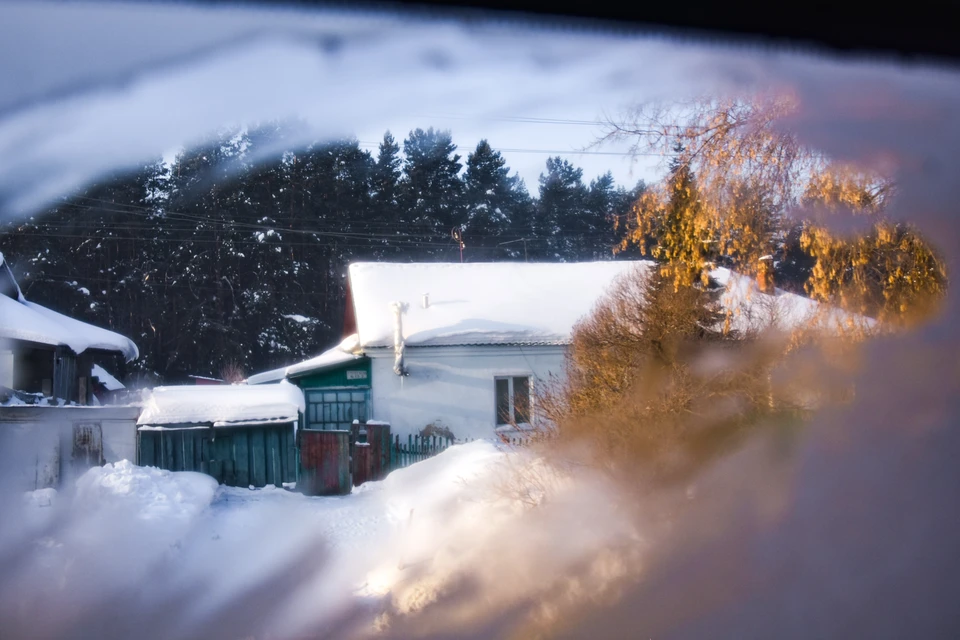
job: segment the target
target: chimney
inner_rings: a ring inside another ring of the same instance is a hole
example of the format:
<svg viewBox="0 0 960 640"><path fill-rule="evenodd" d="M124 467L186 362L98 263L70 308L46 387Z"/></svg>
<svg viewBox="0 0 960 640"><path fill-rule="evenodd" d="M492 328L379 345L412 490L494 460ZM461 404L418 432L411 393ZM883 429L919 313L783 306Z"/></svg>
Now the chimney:
<svg viewBox="0 0 960 640"><path fill-rule="evenodd" d="M422 305L424 309L428 308L429 306L429 293L424 293L422 299Z"/></svg>
<svg viewBox="0 0 960 640"><path fill-rule="evenodd" d="M775 294L775 288L773 262L773 256L767 255L760 258L758 267L757 280L758 287L762 293Z"/></svg>
<svg viewBox="0 0 960 640"><path fill-rule="evenodd" d="M400 302L394 302L390 304L394 315L394 342L395 360L394 371L397 375L402 376L408 375L404 362L404 344L402 326L402 315L407 309L408 304Z"/></svg>

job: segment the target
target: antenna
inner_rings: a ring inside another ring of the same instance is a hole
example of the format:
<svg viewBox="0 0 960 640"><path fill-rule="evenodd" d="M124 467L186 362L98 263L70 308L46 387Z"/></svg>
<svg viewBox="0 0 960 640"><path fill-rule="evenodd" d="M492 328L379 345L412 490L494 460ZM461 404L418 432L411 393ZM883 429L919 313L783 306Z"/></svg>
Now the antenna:
<svg viewBox="0 0 960 640"><path fill-rule="evenodd" d="M459 244L460 254L460 262L463 263L463 250L465 246L462 237L462 227L454 227L451 232L451 238Z"/></svg>

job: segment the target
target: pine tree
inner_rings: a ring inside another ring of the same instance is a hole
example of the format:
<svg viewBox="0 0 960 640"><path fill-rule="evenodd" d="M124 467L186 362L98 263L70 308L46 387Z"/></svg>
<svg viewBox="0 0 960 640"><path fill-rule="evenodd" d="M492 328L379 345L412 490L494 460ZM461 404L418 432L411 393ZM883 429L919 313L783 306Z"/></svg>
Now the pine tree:
<svg viewBox="0 0 960 640"><path fill-rule="evenodd" d="M463 206L463 184L459 177L461 167L460 156L455 153L456 148L448 131L435 131L432 127L425 131L419 128L411 132L404 142L404 174L402 203L404 208L404 218L412 233L428 234L433 243L449 240L451 231L465 222L465 212Z"/></svg>
<svg viewBox="0 0 960 640"><path fill-rule="evenodd" d="M518 175L510 176L506 162L501 153L492 149L486 140L481 140L474 151L469 154L464 175L464 184L467 218L464 231L469 253L483 260L492 260L504 255L509 256L508 250L499 248L499 243L506 237L513 222L524 217L525 211L530 205L529 195Z"/></svg>
<svg viewBox="0 0 960 640"><path fill-rule="evenodd" d="M539 200L533 229L537 236L542 256L552 260L570 261L578 259L581 254L584 243L589 241L590 221L586 213L586 202L587 190L582 181L582 170L559 157L547 159L547 172L541 175L539 180L540 188Z"/></svg>

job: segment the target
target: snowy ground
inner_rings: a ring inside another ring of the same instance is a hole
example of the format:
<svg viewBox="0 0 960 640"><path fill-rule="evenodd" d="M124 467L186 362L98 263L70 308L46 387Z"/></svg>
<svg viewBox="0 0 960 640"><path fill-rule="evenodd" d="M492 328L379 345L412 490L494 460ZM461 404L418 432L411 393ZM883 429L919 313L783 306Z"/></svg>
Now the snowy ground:
<svg viewBox="0 0 960 640"><path fill-rule="evenodd" d="M33 551L15 558L0 554L0 565L7 568L0 582L0 616L14 636L72 637L78 627L106 638L136 633L144 617L156 625L172 625L159 634L165 637L230 637L233 632L224 620L235 621L237 633L258 629L284 638L346 622L360 624L346 636L370 629L390 611L393 616L413 614L441 598L448 585L467 573L482 588L495 587L495 596L471 601L457 616L481 615L479 605L497 608L550 584L571 565L605 548L629 532L601 504L530 471L537 462L526 459L528 494L520 494L503 480L514 477L523 456L482 441L453 447L429 460L395 472L382 481L367 483L344 497L307 497L284 488L244 489L218 486L210 477L196 473L173 473L123 462L88 471L71 489L34 491L21 500L21 516L0 526L0 543ZM549 493L573 499L557 521L535 525L543 533L524 542L519 528L532 514L530 505ZM585 525L601 517L607 521L603 531ZM503 583L505 566L518 574ZM129 612L129 619L115 616L117 610Z"/></svg>

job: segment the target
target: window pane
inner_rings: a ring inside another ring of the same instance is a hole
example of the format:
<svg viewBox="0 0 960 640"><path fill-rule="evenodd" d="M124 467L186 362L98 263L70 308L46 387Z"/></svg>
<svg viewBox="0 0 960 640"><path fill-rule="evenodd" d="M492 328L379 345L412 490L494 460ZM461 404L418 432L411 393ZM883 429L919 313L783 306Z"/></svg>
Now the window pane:
<svg viewBox="0 0 960 640"><path fill-rule="evenodd" d="M514 415L517 423L529 423L530 419L530 379L527 377L515 377L513 380L514 406Z"/></svg>
<svg viewBox="0 0 960 640"><path fill-rule="evenodd" d="M495 386L497 425L508 424L510 421L509 383L509 379L495 379Z"/></svg>

